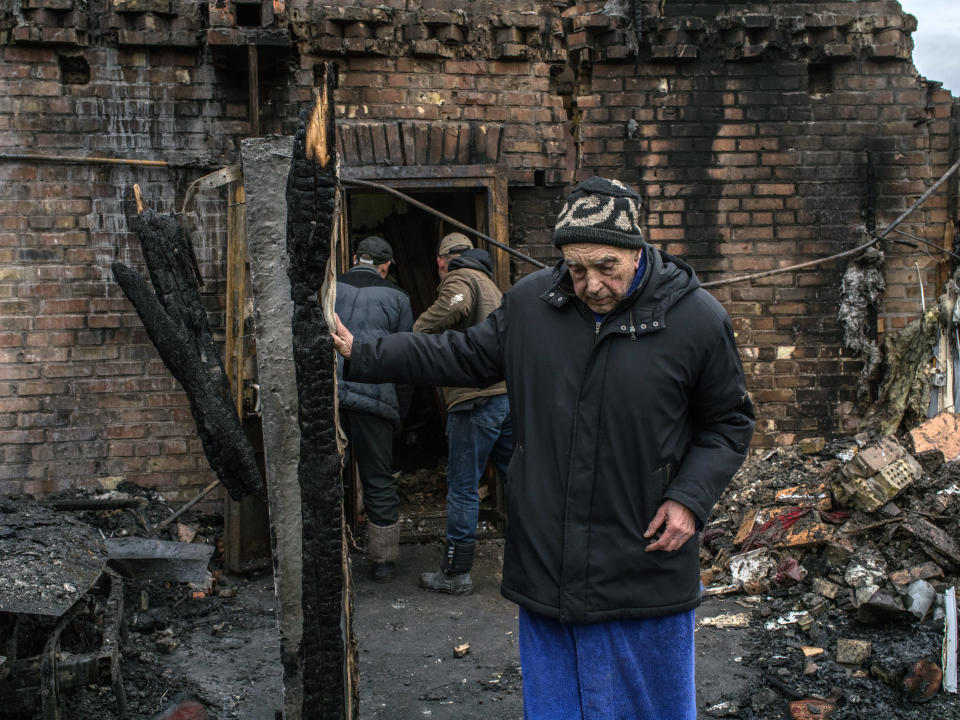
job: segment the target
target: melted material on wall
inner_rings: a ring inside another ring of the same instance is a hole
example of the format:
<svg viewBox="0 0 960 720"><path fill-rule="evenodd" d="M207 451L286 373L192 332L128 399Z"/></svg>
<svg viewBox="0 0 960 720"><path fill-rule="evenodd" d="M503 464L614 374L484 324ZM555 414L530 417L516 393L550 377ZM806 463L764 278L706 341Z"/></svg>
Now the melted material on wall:
<svg viewBox="0 0 960 720"><path fill-rule="evenodd" d="M864 361L858 384L858 395L862 398L868 396L871 382L876 379L882 360L882 353L876 337L876 324L878 303L885 287L883 273L884 253L876 248L870 248L851 262L843 276L838 318L843 330L844 346L858 353Z"/></svg>

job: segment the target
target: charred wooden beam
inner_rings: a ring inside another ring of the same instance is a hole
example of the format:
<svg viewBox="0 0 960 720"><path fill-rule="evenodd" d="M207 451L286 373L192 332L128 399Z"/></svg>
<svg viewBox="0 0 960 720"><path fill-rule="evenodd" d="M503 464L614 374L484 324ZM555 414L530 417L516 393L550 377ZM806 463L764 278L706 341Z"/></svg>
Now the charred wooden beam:
<svg viewBox="0 0 960 720"><path fill-rule="evenodd" d="M342 451L338 430L335 356L329 329L332 323L333 279L339 203L335 141L332 69L324 67L324 80L314 105L301 113L286 187L288 273L293 304L292 341L297 384L300 443L298 477L301 500L302 538L302 636L298 658L304 716L331 719L355 718L358 710L355 653L350 626L347 559L344 538Z"/></svg>
<svg viewBox="0 0 960 720"><path fill-rule="evenodd" d="M301 641L303 636L302 501L298 477L300 438L297 397L296 373L292 356L292 306L286 243L286 204L284 194L292 153L293 137L246 138L241 145L246 203L246 218L256 341L257 378L261 389L263 442L282 667L284 718L295 720L302 717Z"/></svg>
<svg viewBox="0 0 960 720"><path fill-rule="evenodd" d="M111 264L114 277L134 306L162 360L186 392L204 451L213 470L233 498L238 499L249 493L265 497L262 481L253 450L241 427L219 352L214 342L199 292L201 278L192 248L175 217L157 213L144 205L138 187L135 187L139 217L138 231L152 285L137 271L118 261Z"/></svg>

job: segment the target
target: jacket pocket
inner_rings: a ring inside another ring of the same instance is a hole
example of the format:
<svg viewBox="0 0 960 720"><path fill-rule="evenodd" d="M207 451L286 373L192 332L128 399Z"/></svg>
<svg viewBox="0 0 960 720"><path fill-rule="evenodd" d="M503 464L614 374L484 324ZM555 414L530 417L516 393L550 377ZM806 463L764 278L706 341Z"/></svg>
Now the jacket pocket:
<svg viewBox="0 0 960 720"><path fill-rule="evenodd" d="M515 446L506 470L506 477L504 478L505 488L505 495L508 515L511 504L511 500L515 492L516 486L522 472L524 453L524 445L518 442Z"/></svg>
<svg viewBox="0 0 960 720"><path fill-rule="evenodd" d="M645 519L647 523L652 519L663 502L665 493L670 481L672 472L672 465L668 463L658 468L651 473L648 481L644 486L644 493Z"/></svg>

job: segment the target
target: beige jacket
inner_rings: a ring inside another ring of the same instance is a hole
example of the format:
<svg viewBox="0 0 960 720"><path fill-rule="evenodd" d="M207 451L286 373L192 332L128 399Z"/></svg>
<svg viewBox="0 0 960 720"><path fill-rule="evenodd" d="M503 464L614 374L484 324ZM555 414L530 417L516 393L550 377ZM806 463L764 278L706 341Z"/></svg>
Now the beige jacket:
<svg viewBox="0 0 960 720"><path fill-rule="evenodd" d="M439 333L449 329L464 330L482 321L500 305L502 294L492 279L492 270L489 257L485 251L474 249L451 261L448 273L440 283L438 290L438 298L415 322L413 328L414 332ZM501 382L486 388L440 388L448 410L467 400L507 393L505 383Z"/></svg>

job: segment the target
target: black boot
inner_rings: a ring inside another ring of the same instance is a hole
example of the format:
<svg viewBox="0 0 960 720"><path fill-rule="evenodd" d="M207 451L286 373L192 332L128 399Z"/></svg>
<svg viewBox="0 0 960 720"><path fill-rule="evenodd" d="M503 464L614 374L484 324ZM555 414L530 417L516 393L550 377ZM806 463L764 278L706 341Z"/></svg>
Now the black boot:
<svg viewBox="0 0 960 720"><path fill-rule="evenodd" d="M448 540L440 569L436 572L422 574L420 580L421 587L430 592L442 592L454 595L467 595L473 593L473 585L469 573L472 566L475 543L458 543Z"/></svg>

